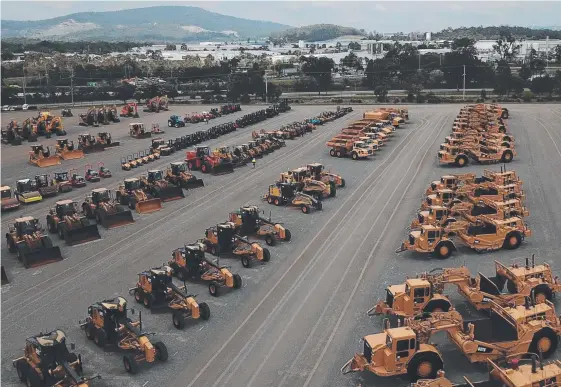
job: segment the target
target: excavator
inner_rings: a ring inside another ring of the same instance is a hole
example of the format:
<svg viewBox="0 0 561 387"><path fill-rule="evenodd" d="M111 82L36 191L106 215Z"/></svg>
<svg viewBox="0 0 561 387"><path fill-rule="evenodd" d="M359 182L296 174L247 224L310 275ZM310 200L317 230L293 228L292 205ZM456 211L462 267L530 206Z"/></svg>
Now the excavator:
<svg viewBox="0 0 561 387"><path fill-rule="evenodd" d="M121 117L138 118L139 118L138 109L137 103L128 103L122 107L120 114Z"/></svg>

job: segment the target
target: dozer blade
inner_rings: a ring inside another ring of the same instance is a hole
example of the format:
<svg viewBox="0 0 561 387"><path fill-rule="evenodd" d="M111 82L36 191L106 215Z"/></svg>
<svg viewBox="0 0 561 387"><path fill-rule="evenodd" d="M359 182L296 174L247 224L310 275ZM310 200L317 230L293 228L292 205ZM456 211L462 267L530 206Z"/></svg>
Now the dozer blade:
<svg viewBox="0 0 561 387"><path fill-rule="evenodd" d="M105 229L110 229L134 223L132 212L127 208L121 205L117 205L117 212L113 213L108 213L103 210L98 210L99 212L101 224Z"/></svg>
<svg viewBox="0 0 561 387"><path fill-rule="evenodd" d="M219 175L233 173L234 171L233 165L230 163L222 163L224 164L219 164L214 166L212 169L212 174L215 175Z"/></svg>
<svg viewBox="0 0 561 387"><path fill-rule="evenodd" d="M157 196L163 202L167 202L181 199L185 197L184 193L181 187L174 186L170 185L168 185L168 187L159 191Z"/></svg>
<svg viewBox="0 0 561 387"><path fill-rule="evenodd" d="M103 144L96 143L95 145L87 146L84 147L80 150L82 150L84 154L88 154L101 152L105 150L105 148L103 145Z"/></svg>
<svg viewBox="0 0 561 387"><path fill-rule="evenodd" d="M84 152L81 150L71 150L73 151L68 151L61 154L61 156L64 160L68 160L79 159L84 157Z"/></svg>
<svg viewBox="0 0 561 387"><path fill-rule="evenodd" d="M48 157L36 160L36 165L42 168L47 167L53 166L61 164L61 160L60 157L56 156L51 156L49 157Z"/></svg>
<svg viewBox="0 0 561 387"><path fill-rule="evenodd" d="M29 246L24 243L20 243L17 245L18 251L18 256L25 268L29 268L41 266L63 260L62 255L59 247L57 246L46 247L43 245L33 249L29 248ZM44 241L48 238L43 238Z"/></svg>
<svg viewBox="0 0 561 387"><path fill-rule="evenodd" d="M137 213L149 213L158 211L162 209L162 201L158 198L152 198L154 199L150 199L143 201L137 202L135 208Z"/></svg>
<svg viewBox="0 0 561 387"><path fill-rule="evenodd" d="M196 189L194 188L204 187L204 181L201 179L195 179L191 180L184 181L186 180L184 180L181 182L182 188L189 189Z"/></svg>
<svg viewBox="0 0 561 387"><path fill-rule="evenodd" d="M71 246L84 243L95 240L102 239L98 229L97 224L93 223L72 229L65 228L63 233L66 244Z"/></svg>
<svg viewBox="0 0 561 387"><path fill-rule="evenodd" d="M105 148L109 148L113 147L120 146L120 142L116 141L113 141L109 144L103 144L101 145Z"/></svg>

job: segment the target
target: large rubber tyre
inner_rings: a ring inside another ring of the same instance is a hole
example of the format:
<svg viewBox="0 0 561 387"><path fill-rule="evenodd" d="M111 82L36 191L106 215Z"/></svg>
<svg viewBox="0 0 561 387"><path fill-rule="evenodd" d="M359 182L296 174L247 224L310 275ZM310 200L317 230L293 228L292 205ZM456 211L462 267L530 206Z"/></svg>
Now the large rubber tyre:
<svg viewBox="0 0 561 387"><path fill-rule="evenodd" d="M331 149L329 152L331 157L336 157L336 153L334 149Z"/></svg>
<svg viewBox="0 0 561 387"><path fill-rule="evenodd" d="M166 346L163 342L159 341L154 344L154 345L156 352L156 358L160 361L165 362L168 360L169 354L168 356L168 351Z"/></svg>
<svg viewBox="0 0 561 387"><path fill-rule="evenodd" d="M252 266L251 263L251 258L247 255L242 255L241 258L241 262L243 267L246 268L250 268Z"/></svg>
<svg viewBox="0 0 561 387"><path fill-rule="evenodd" d="M450 257L454 249L454 248L451 242L445 241L446 242L442 242L437 245L434 251L434 255L439 259L446 259Z"/></svg>
<svg viewBox="0 0 561 387"><path fill-rule="evenodd" d="M425 352L416 354L413 358L409 363L407 369L407 373L408 377L411 382L415 382L420 379L432 379L436 378L437 371L443 369L443 362L437 354L433 352Z"/></svg>
<svg viewBox="0 0 561 387"><path fill-rule="evenodd" d="M267 200L268 204L273 204L273 198L271 196L267 196Z"/></svg>
<svg viewBox="0 0 561 387"><path fill-rule="evenodd" d="M143 303L144 299L144 296L142 291L138 288L137 287L134 291L134 298L137 303Z"/></svg>
<svg viewBox="0 0 561 387"><path fill-rule="evenodd" d="M509 234L508 234L505 239L503 244L503 248L510 250L512 250L517 249L520 245L522 241L522 238L519 232L513 232Z"/></svg>
<svg viewBox="0 0 561 387"><path fill-rule="evenodd" d="M310 210L308 206L306 205L302 205L301 208L302 213L307 214L309 214Z"/></svg>
<svg viewBox="0 0 561 387"><path fill-rule="evenodd" d="M151 294L145 294L144 296L143 303L146 308L150 309L154 301L154 296Z"/></svg>
<svg viewBox="0 0 561 387"><path fill-rule="evenodd" d="M354 151L351 155L351 158L354 160L358 160L358 158L359 158L357 153L355 152Z"/></svg>
<svg viewBox="0 0 561 387"><path fill-rule="evenodd" d="M59 238L62 240L64 240L64 235L63 226L61 225L59 225L57 229L57 233Z"/></svg>
<svg viewBox="0 0 561 387"><path fill-rule="evenodd" d="M451 306L452 305L448 302L444 300L434 300L428 302L423 309L424 314L425 313L444 312L448 312Z"/></svg>
<svg viewBox="0 0 561 387"><path fill-rule="evenodd" d="M206 321L207 320L210 318L210 309L207 303L204 302L199 304L199 308L200 316L202 319Z"/></svg>
<svg viewBox="0 0 561 387"><path fill-rule="evenodd" d="M345 179L341 179L341 183L340 187L343 188L346 186L346 182Z"/></svg>
<svg viewBox="0 0 561 387"><path fill-rule="evenodd" d="M337 188L335 183L332 181L330 181L330 197L336 197Z"/></svg>
<svg viewBox="0 0 561 387"><path fill-rule="evenodd" d="M213 297L217 297L219 296L219 292L220 286L214 281L209 284L209 292Z"/></svg>
<svg viewBox="0 0 561 387"><path fill-rule="evenodd" d="M511 162L513 158L513 153L509 150L508 150L504 152L501 159L502 162L507 163Z"/></svg>
<svg viewBox="0 0 561 387"><path fill-rule="evenodd" d="M535 334L530 345L529 350L530 353L541 353L543 358L546 359L552 356L555 352L558 346L558 338L554 332L551 328L543 328Z"/></svg>
<svg viewBox="0 0 561 387"><path fill-rule="evenodd" d="M543 284L544 285L539 285L536 287L532 289L532 297L535 301L537 303L545 303L546 299L548 301L552 301L553 295L551 290L547 285Z"/></svg>
<svg viewBox="0 0 561 387"><path fill-rule="evenodd" d="M104 329L100 328L95 330L94 342L97 343L95 344L102 348L106 345L107 341L107 334Z"/></svg>
<svg viewBox="0 0 561 387"><path fill-rule="evenodd" d="M274 246L276 244L276 240L274 236L270 234L267 234L265 237L265 241L267 245L272 246Z"/></svg>
<svg viewBox="0 0 561 387"><path fill-rule="evenodd" d="M291 232L287 229L285 229L285 238L284 240L288 242L289 241L291 240Z"/></svg>
<svg viewBox="0 0 561 387"><path fill-rule="evenodd" d="M25 382L26 381L29 368L27 361L23 360L19 360L16 364L16 372L17 370L18 377L21 382Z"/></svg>
<svg viewBox="0 0 561 387"><path fill-rule="evenodd" d="M265 262L269 262L271 257L270 251L266 248L264 248L263 251L263 261Z"/></svg>
<svg viewBox="0 0 561 387"><path fill-rule="evenodd" d="M56 233L57 231L57 229L54 223L54 222L50 216L48 219L47 217L48 231L52 233Z"/></svg>
<svg viewBox="0 0 561 387"><path fill-rule="evenodd" d="M95 336L95 329L92 323L90 322L88 322L85 327L85 330L86 338L90 340L93 340Z"/></svg>
<svg viewBox="0 0 561 387"><path fill-rule="evenodd" d="M243 285L242 280L239 274L234 274L233 277L233 283L234 289L240 289L242 286Z"/></svg>
<svg viewBox="0 0 561 387"><path fill-rule="evenodd" d="M461 155L457 157L455 161L456 166L461 168L467 166L469 161L467 157L463 155Z"/></svg>
<svg viewBox="0 0 561 387"><path fill-rule="evenodd" d="M183 313L181 310L177 310L173 312L172 316L172 320L173 324L176 329L183 329L185 326L185 318Z"/></svg>
<svg viewBox="0 0 561 387"><path fill-rule="evenodd" d="M7 237L6 236L9 251L10 253L14 253L18 250L17 249L11 238Z"/></svg>
<svg viewBox="0 0 561 387"><path fill-rule="evenodd" d="M127 372L133 375L137 373L138 371L138 365L134 357L134 356L129 355L125 355L124 357L123 355L123 361L124 367Z"/></svg>
<svg viewBox="0 0 561 387"><path fill-rule="evenodd" d="M28 387L41 387L43 384L40 376L37 371L33 368L29 366L26 379L26 383Z"/></svg>
<svg viewBox="0 0 561 387"><path fill-rule="evenodd" d="M205 162L205 163L202 164L201 168L201 172L205 173L209 173L211 170L211 168L209 164Z"/></svg>
<svg viewBox="0 0 561 387"><path fill-rule="evenodd" d="M182 268L178 268L180 269L175 270L176 276L180 281L184 281L186 277L186 271Z"/></svg>

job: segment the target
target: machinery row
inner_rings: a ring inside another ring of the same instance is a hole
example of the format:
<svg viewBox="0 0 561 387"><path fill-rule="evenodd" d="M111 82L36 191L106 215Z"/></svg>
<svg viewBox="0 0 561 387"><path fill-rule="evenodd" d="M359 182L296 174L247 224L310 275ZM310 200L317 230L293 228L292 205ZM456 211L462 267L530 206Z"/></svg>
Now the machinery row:
<svg viewBox="0 0 561 387"><path fill-rule="evenodd" d="M466 267L439 269L407 279L404 284L388 286L385 301L378 301L375 307L368 311L369 315L379 314L391 316L383 321L384 331L363 337L363 349L343 366L342 373L367 371L383 377L404 375L418 386L452 386L440 371L444 366L442 354L430 341L433 334L445 331L448 338L466 357L471 363L492 363L491 377L514 386L554 385L561 380L560 362L548 366L553 373L545 373L543 367L537 371L535 359L550 358L555 353L561 333L561 323L550 300L561 288L558 278L553 276L548 264L536 265L533 257L520 264L516 263L509 266L496 262L496 276L489 278L481 274L473 278ZM446 284L454 284L462 296L478 309L484 310L487 314L474 318L464 318L453 306L443 291ZM511 359L514 371L500 369L494 362ZM518 368L519 360L534 356L532 368ZM529 379L518 379L524 371ZM506 294L501 291L505 284L508 290ZM485 385L504 386L499 383Z"/></svg>
<svg viewBox="0 0 561 387"><path fill-rule="evenodd" d="M506 163L511 162L516 155L514 137L508 133L504 118L508 118L508 110L497 105L479 104L475 105L469 105L462 108L454 122L451 134L445 138L445 143L441 144L438 154L439 165L449 165L459 167L466 167L471 159L481 164Z"/></svg>
<svg viewBox="0 0 561 387"><path fill-rule="evenodd" d="M396 129L400 124L404 124L408 118L408 111L404 109L390 108L380 108L374 111L364 113L363 119L354 122L341 130L341 133L335 136L329 141L326 144L332 157L349 157L354 160L367 159L384 146L388 140L392 137Z"/></svg>
<svg viewBox="0 0 561 387"><path fill-rule="evenodd" d="M213 108L208 111L204 111L200 113L196 112L187 114L182 118L178 115L172 115L168 120L168 127L176 127L174 128L183 127L189 123L198 123L207 121L226 115L241 111L241 104L228 104L222 106L218 108Z"/></svg>
<svg viewBox="0 0 561 387"><path fill-rule="evenodd" d="M51 113L47 111L40 111L37 117L30 117L23 121L22 126L15 120L10 120L6 128L2 128L1 133L1 142L4 144L10 144L14 146L21 145L22 141L35 142L37 141L38 136L44 136L49 139L54 134L61 136L67 135L64 129L61 117L51 115Z"/></svg>
<svg viewBox="0 0 561 387"><path fill-rule="evenodd" d="M433 181L427 190L416 219L412 222L407 240L403 242L397 253L408 250L423 253L431 253L441 260L447 258L457 249L455 241L459 241L477 252L487 252L502 249L517 249L524 240L532 234L525 221L529 213L524 204L525 197L521 181L515 171L508 171L501 168L500 172L485 170L482 177L478 177L474 174L452 175L443 176L439 181Z"/></svg>

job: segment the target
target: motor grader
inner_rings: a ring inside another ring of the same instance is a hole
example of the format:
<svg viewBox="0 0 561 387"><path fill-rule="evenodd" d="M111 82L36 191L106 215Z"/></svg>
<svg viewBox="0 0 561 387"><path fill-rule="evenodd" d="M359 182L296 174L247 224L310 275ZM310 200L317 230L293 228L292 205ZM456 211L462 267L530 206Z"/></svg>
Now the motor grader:
<svg viewBox="0 0 561 387"><path fill-rule="evenodd" d="M187 244L184 247L176 249L172 252L172 258L168 263L172 270L173 274L181 281L190 280L200 282L208 282L209 293L214 297L219 296L222 288L240 289L242 286L242 280L239 275L231 272L228 268L220 266L218 260L216 264L206 259L205 254L205 246L201 243Z"/></svg>
<svg viewBox="0 0 561 387"><path fill-rule="evenodd" d="M46 217L47 228L49 232L58 234L59 237L66 242L66 244L71 246L84 243L95 240L101 239L96 223L92 223L83 215L78 212L78 204L72 200L63 200L55 203L55 208L50 209Z"/></svg>
<svg viewBox="0 0 561 387"><path fill-rule="evenodd" d="M552 304L546 303L532 305L528 302L524 305L504 308L490 300L490 313L488 317L471 320L465 319L453 308L446 312L435 312L423 318L407 318L402 326L391 328L387 319L383 333L368 335L363 338L364 346L362 353L358 353L341 368L342 373L368 371L380 376L391 376L406 375L413 382L419 379L435 378L437 371L443 369L443 358L435 345L429 343L433 333L446 332L448 337L471 363L480 363L522 353L541 353L544 358L551 357L557 348L561 325Z"/></svg>
<svg viewBox="0 0 561 387"><path fill-rule="evenodd" d="M17 253L18 260L23 264L25 268L35 267L62 260L61 252L59 246L54 246L50 238L42 232L41 226L36 218L29 216L25 216L16 219L13 225L10 226L6 236L9 253Z"/></svg>
<svg viewBox="0 0 561 387"><path fill-rule="evenodd" d="M43 200L42 194L37 190L37 186L35 185L33 180L29 179L21 179L16 181L16 189L14 192L14 197L19 203L24 204L28 204L38 202Z"/></svg>
<svg viewBox="0 0 561 387"><path fill-rule="evenodd" d="M278 223L273 223L270 219L266 219L260 216L260 211L259 207L251 205L241 207L239 210L229 213L229 222L232 222L236 228L236 232L242 235L247 236L251 235L256 236L263 237L269 246L274 246L279 241L291 241L291 235L290 231Z"/></svg>
<svg viewBox="0 0 561 387"><path fill-rule="evenodd" d="M186 293L186 286L179 287L174 284L172 278L172 270L168 265L163 267L155 268L139 273L138 278L138 282L134 288L129 289L129 293L134 296L136 302L141 303L146 307L150 309L152 313L159 312L172 312L172 321L174 326L178 329L184 329L187 319L197 320L201 319L207 321L210 317L210 309L207 303L203 302L199 304L196 300L196 295L190 295Z"/></svg>
<svg viewBox="0 0 561 387"><path fill-rule="evenodd" d="M554 295L561 290L561 283L557 277L553 278L551 270L548 264L536 265L533 255L531 266L529 257L525 259L526 263L521 265L515 264L507 266L495 260L495 277L488 277L478 272L478 277L472 277L467 267L435 269L418 275L414 278L407 278L404 284L387 286L386 291L386 299L378 301L375 306L368 311L367 315L376 315L380 314L398 316L399 318L410 317L425 313L448 311L452 305L451 300L444 293L445 285L455 285L459 294L478 310L487 310L491 305L490 300L504 307L511 305L523 305L528 297L532 298L535 303L544 303L552 300ZM508 293L502 292L506 283Z"/></svg>
<svg viewBox="0 0 561 387"><path fill-rule="evenodd" d="M278 206L283 205L291 205L299 208L304 214L308 214L313 210L322 210L322 202L309 195L302 192L298 192L295 183L289 182L278 182L269 186L268 192L264 195L262 199L267 201L269 204L273 204Z"/></svg>
<svg viewBox="0 0 561 387"><path fill-rule="evenodd" d="M26 343L23 356L17 358L11 361L21 382L25 382L27 386L34 387L45 386L68 387L89 387L92 380L102 378L98 375L94 375L86 378L83 373L83 365L81 356L69 351L66 342L66 335L62 330L58 329L47 333L40 333L26 339ZM70 349L74 351L75 345L70 343Z"/></svg>
<svg viewBox="0 0 561 387"><path fill-rule="evenodd" d="M140 179L136 178L129 178L124 180L123 184L120 184L116 193L116 201L122 205L126 205L132 210L136 210L137 213L150 213L158 211L162 208L162 201L158 198L154 198L142 190Z"/></svg>
<svg viewBox="0 0 561 387"><path fill-rule="evenodd" d="M319 200L329 197L336 197L336 184L330 181L327 184L320 181L311 179L309 176L307 168L301 167L296 169L281 173L279 182L291 182L295 184L297 190L313 197Z"/></svg>
<svg viewBox="0 0 561 387"><path fill-rule="evenodd" d="M333 173L329 170L325 170L323 165L319 163L311 163L306 166L308 171L308 175L315 180L321 181L326 184L331 184L332 183L337 187L341 188L345 187L346 183L345 179L340 175Z"/></svg>
<svg viewBox="0 0 561 387"><path fill-rule="evenodd" d="M1 212L16 210L20 207L20 202L16 197L12 197L12 191L10 186L0 186L1 200Z"/></svg>
<svg viewBox="0 0 561 387"><path fill-rule="evenodd" d="M134 223L131 211L124 206L119 204L112 199L111 192L106 188L98 188L91 191L90 195L86 196L82 205L82 210L83 214L90 219L96 219L97 223L102 225L104 228L109 229Z"/></svg>
<svg viewBox="0 0 561 387"><path fill-rule="evenodd" d="M502 248L512 250L518 248L525 238L531 236L531 232L520 217L512 217L505 219L493 219L485 215L480 215L474 223L457 222L451 223L446 227L431 225L421 225L419 229L410 231L408 237L396 251L396 254L407 250L422 253L432 253L439 259L447 259L457 248L454 240L458 240L477 252L486 252L498 250Z"/></svg>
<svg viewBox="0 0 561 387"><path fill-rule="evenodd" d="M146 131L145 127L143 123L130 123L129 126L129 133L131 137L139 139L142 139L151 137L152 133L150 131Z"/></svg>
<svg viewBox="0 0 561 387"><path fill-rule="evenodd" d="M69 141L68 139L58 139L55 148L55 155L58 155L61 159L66 160L70 160L82 158L84 157L84 152L79 149L75 149L73 141Z"/></svg>
<svg viewBox="0 0 561 387"><path fill-rule="evenodd" d="M29 153L29 162L32 164L42 168L61 164L61 158L56 154L51 156L51 153L49 147L44 147L40 144L30 146L32 150Z"/></svg>
<svg viewBox="0 0 561 387"><path fill-rule="evenodd" d="M149 337L155 334L142 331L141 311L137 321L133 321L127 314L127 300L122 297L111 298L97 302L88 307L88 314L85 320L80 322L80 326L85 332L87 338L94 341L101 349L110 346L126 353L123 357L123 364L126 371L132 374L136 374L140 363L153 363L157 360L164 362L168 360L168 353L167 348L163 342L159 341L152 343ZM130 313L135 313L133 308Z"/></svg>
<svg viewBox="0 0 561 387"><path fill-rule="evenodd" d="M205 251L213 255L222 257L230 254L236 257L239 257L244 267L247 268L251 267L254 260L265 262L270 261L270 251L266 248L261 247L259 243L255 242L251 242L246 238L236 234L236 225L232 222L225 222L218 224L205 230L205 237L201 241L205 247Z"/></svg>
<svg viewBox="0 0 561 387"><path fill-rule="evenodd" d="M165 172L165 179L172 184L180 187L186 189L192 189L202 187L204 187L204 183L203 179L196 178L196 176L189 172L186 162L172 162Z"/></svg>
<svg viewBox="0 0 561 387"><path fill-rule="evenodd" d="M163 202L168 202L185 198L185 195L181 187L173 184L164 178L164 172L161 170L149 170L147 174L140 177L140 185L145 192L156 198L158 198Z"/></svg>
<svg viewBox="0 0 561 387"><path fill-rule="evenodd" d="M439 370L435 379L420 379L410 387L519 387L554 386L561 384L561 362L557 360L544 365L543 361L539 358L539 369L538 366L538 354L524 354L523 358L519 359L520 355L511 356L504 360L510 363L501 366L489 359L487 361L489 372L489 379L485 381L473 382L464 376L466 384L458 385L454 384L447 379L443 370Z"/></svg>

